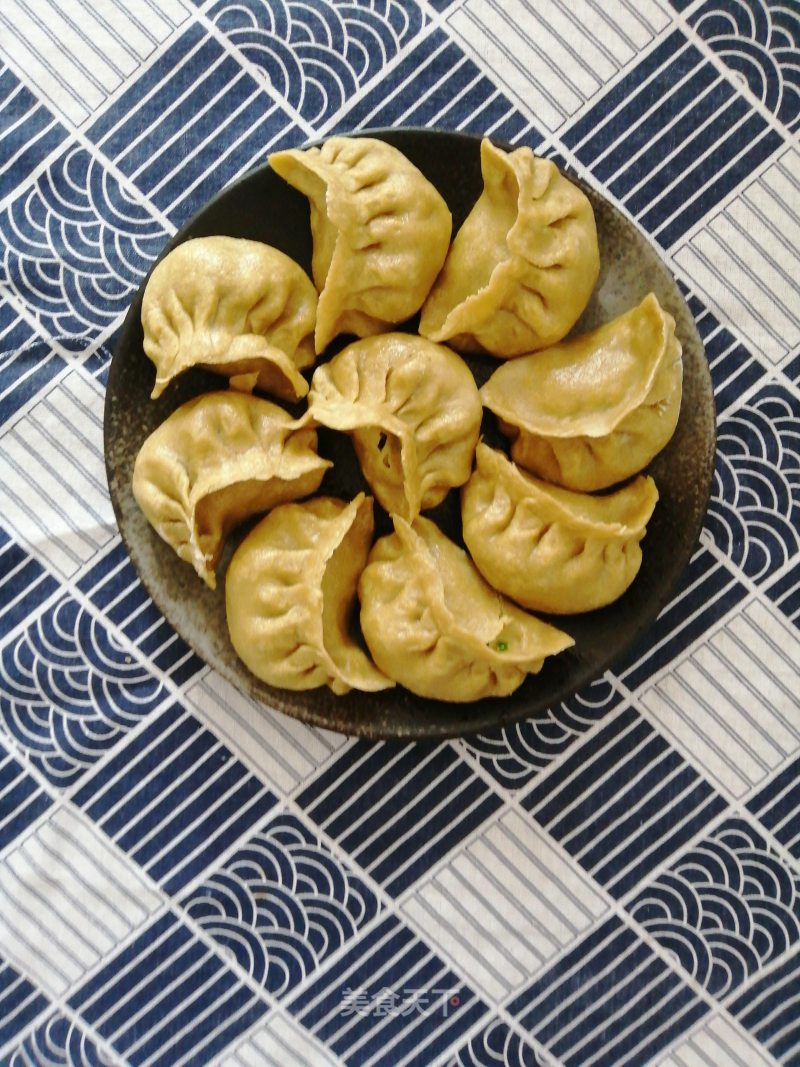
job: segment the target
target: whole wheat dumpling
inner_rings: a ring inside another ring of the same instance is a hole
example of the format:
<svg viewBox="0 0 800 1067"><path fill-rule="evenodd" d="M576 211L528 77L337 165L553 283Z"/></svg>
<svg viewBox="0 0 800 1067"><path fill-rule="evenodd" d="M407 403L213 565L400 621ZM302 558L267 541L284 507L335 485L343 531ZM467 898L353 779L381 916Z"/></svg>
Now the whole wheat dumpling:
<svg viewBox="0 0 800 1067"><path fill-rule="evenodd" d="M223 236L212 236L189 240L175 247L154 269L146 285L142 306L145 353L155 365L157 374L152 396L158 397L170 381L192 366L200 366L230 378L233 385L249 392L255 387L290 402L304 396L309 388L300 371L314 363L313 333L316 321L317 293L310 279L295 262L279 250L260 242Z"/></svg>
<svg viewBox="0 0 800 1067"><path fill-rule="evenodd" d="M248 394L229 391L206 393L178 407L145 441L135 460L132 489L136 501L155 530L213 589L216 584L215 570L229 532L247 518L287 501L299 499L316 491L330 462L318 456L316 431L304 421L293 420L281 407Z"/></svg>
<svg viewBox="0 0 800 1067"><path fill-rule="evenodd" d="M653 478L640 476L614 492L601 495L574 492L546 483L520 470L501 453L481 444L476 452L476 470L462 490L463 538L476 566L493 587L529 610L560 614L587 612L614 602L630 586L640 569L642 554L640 543L659 496Z"/></svg>
<svg viewBox="0 0 800 1067"><path fill-rule="evenodd" d="M315 340L318 354L340 333L371 336L407 319L421 307L446 257L453 223L447 205L433 185L398 149L381 140L367 137L332 137L319 147L281 151L270 156L269 163L280 176L309 199L313 242L312 275L320 293Z"/></svg>
<svg viewBox="0 0 800 1067"><path fill-rule="evenodd" d="M585 193L563 176L552 162L536 157L527 146L506 153L484 138L480 148L484 190L455 237L441 273L422 309L420 333L432 340L451 343L458 351L484 352L499 358L515 357L552 344L567 335L588 302L599 273L599 251L593 210Z"/></svg>
<svg viewBox="0 0 800 1067"><path fill-rule="evenodd" d="M373 528L372 501L361 494L349 503L330 497L319 497L305 502L278 506L250 532L233 554L226 576L226 607L228 627L234 649L249 669L269 685L292 690L305 690L326 685L338 696L353 690L378 691L395 685L375 667L352 635L357 583L370 549Z"/></svg>
<svg viewBox="0 0 800 1067"><path fill-rule="evenodd" d="M515 692L528 673L538 673L546 657L572 646L572 637L527 614L488 585L464 551L451 542L434 523L420 516L412 525L394 515L394 533L380 539L373 548L358 585L363 636L377 665L388 675L419 696L461 703Z"/></svg>
<svg viewBox="0 0 800 1067"><path fill-rule="evenodd" d="M512 441L512 459L539 477L570 489L590 491L606 488L642 470L668 442L677 426L682 392L682 348L675 334L675 322L651 293L635 308L591 332L500 367L481 388L483 404L497 415L501 429Z"/></svg>
<svg viewBox="0 0 800 1067"><path fill-rule="evenodd" d="M412 520L421 511L438 505L451 488L463 484L469 476L480 430L482 408L475 380L465 362L448 348L409 334L390 333L355 341L315 371L308 400L310 416L320 424L350 434L365 478L384 509Z"/></svg>

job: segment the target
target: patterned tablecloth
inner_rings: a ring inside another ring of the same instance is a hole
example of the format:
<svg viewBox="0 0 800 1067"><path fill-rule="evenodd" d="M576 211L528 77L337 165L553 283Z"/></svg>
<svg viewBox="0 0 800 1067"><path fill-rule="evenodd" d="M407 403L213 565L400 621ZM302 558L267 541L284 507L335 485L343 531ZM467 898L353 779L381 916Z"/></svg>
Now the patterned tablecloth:
<svg viewBox="0 0 800 1067"><path fill-rule="evenodd" d="M302 1065L668 1064L681 1067L800 1063L800 151L800 5L794 0L89 0L1 0L0 14L0 1063ZM132 296L169 236L215 192L276 149L332 132L399 123L483 132L564 159L615 201L651 237L682 285L706 345L717 397L719 436L713 499L700 543L675 599L619 668L548 713L500 733L436 745L372 744L316 730L252 705L205 666L165 624L141 587L116 531L103 468L103 392L115 337Z"/></svg>

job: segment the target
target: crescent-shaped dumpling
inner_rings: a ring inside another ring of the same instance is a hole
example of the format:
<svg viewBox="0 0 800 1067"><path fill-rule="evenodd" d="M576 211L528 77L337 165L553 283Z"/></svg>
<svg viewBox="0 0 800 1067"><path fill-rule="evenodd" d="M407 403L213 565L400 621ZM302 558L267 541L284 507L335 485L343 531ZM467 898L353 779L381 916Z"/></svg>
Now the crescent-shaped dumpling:
<svg viewBox="0 0 800 1067"><path fill-rule="evenodd" d="M519 687L528 673L538 673L545 659L573 645L572 637L529 615L489 586L464 551L451 542L433 522L421 516L411 525L398 516L394 517L395 532L377 541L359 581L362 632L377 666L416 695L453 702L474 701L485 697L509 695Z"/></svg>
<svg viewBox="0 0 800 1067"><path fill-rule="evenodd" d="M175 247L154 269L145 288L142 307L145 352L157 369L152 397L158 397L170 381L192 366L200 366L231 378L233 384L249 392L255 387L289 402L304 396L309 388L300 371L314 363L313 333L316 321L317 293L309 277L294 261L277 249L259 242L223 236L191 239Z"/></svg>
<svg viewBox="0 0 800 1067"><path fill-rule="evenodd" d="M442 270L421 312L420 333L434 341L451 343L458 351L484 352L499 358L512 358L552 344L567 335L588 302L599 273L599 251L593 210L585 193L563 176L553 162L536 157L527 146L507 153L484 140L480 148L484 190L456 236Z"/></svg>
<svg viewBox="0 0 800 1067"><path fill-rule="evenodd" d="M319 497L303 503L278 506L250 532L235 551L226 574L226 608L229 631L234 649L251 672L271 686L294 690L305 690L326 685L338 696L353 690L378 691L395 684L376 668L354 638L352 625L356 599L356 586L370 548L373 528L372 501L361 493L349 504L335 498Z"/></svg>
<svg viewBox="0 0 800 1067"><path fill-rule="evenodd" d="M587 334L501 366L480 390L484 405L497 415L501 429L512 441L512 459L539 477L570 489L590 491L606 488L642 470L668 442L677 426L682 392L682 349L675 335L675 322L651 293L635 308Z"/></svg>
<svg viewBox="0 0 800 1067"><path fill-rule="evenodd" d="M229 532L247 518L287 501L299 499L316 491L330 462L318 456L316 431L303 420L293 420L281 407L248 394L226 391L203 394L179 407L146 439L135 461L132 486L135 499L154 529L214 589L216 584L215 570Z"/></svg>
<svg viewBox="0 0 800 1067"><path fill-rule="evenodd" d="M475 564L491 586L530 610L559 614L587 612L614 602L630 586L641 567L642 553L640 544L659 496L653 479L641 475L617 491L599 496L575 492L548 484L520 470L502 454L481 443L476 452L477 468L462 490L463 538Z"/></svg>
<svg viewBox="0 0 800 1067"><path fill-rule="evenodd" d="M320 293L316 331L316 351L320 353L339 332L364 337L383 331L409 318L421 307L446 257L453 223L447 205L433 185L398 149L383 141L367 137L332 137L319 147L281 151L270 156L269 163L280 176L309 198L313 241L312 275Z"/></svg>
<svg viewBox="0 0 800 1067"><path fill-rule="evenodd" d="M421 511L438 505L451 488L463 484L469 476L481 426L482 408L475 380L465 362L448 348L409 334L390 333L354 342L315 371L309 396L309 412L313 420L325 426L350 433L364 476L382 507L411 520Z"/></svg>

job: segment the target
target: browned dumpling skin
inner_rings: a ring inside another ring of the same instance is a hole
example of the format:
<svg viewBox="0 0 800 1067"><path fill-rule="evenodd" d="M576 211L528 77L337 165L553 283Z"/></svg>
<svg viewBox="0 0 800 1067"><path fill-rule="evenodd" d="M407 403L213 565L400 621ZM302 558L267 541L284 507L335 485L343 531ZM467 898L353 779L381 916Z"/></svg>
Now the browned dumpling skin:
<svg viewBox="0 0 800 1067"><path fill-rule="evenodd" d="M574 492L546 483L521 470L501 453L481 444L477 448L475 472L462 490L463 538L477 568L493 587L527 609L554 614L570 614L590 611L611 604L629 588L639 571L642 559L641 541L659 497L653 478L641 475L617 491L601 495Z"/></svg>
<svg viewBox="0 0 800 1067"><path fill-rule="evenodd" d="M379 503L388 511L412 520L421 511L439 505L451 488L462 485L469 476L481 426L482 408L475 380L465 362L448 348L409 334L389 333L353 342L315 372L309 397L309 414L320 424L350 434L364 475Z"/></svg>
<svg viewBox="0 0 800 1067"><path fill-rule="evenodd" d="M231 640L238 655L255 675L272 686L293 690L304 690L327 686L338 696L353 690L378 691L395 684L375 667L352 635L357 583L370 549L373 528L372 501L361 494L349 503L330 497L320 497L302 503L278 506L250 532L234 553L226 575L226 613Z"/></svg>
<svg viewBox="0 0 800 1067"><path fill-rule="evenodd" d="M480 391L484 405L497 415L501 429L512 441L512 459L544 480L575 490L592 491L609 487L641 471L668 443L678 422L682 391L682 349L675 335L675 322L651 292L637 307L593 331L506 364L495 372Z"/></svg>
<svg viewBox="0 0 800 1067"><path fill-rule="evenodd" d="M145 352L157 369L152 397L159 397L171 380L193 366L200 366L230 378L233 385L247 392L256 388L290 402L306 395L309 386L300 372L314 363L313 333L316 321L317 294L309 276L287 255L264 243L222 235L192 239L177 246L155 267L145 289L142 307Z"/></svg>
<svg viewBox="0 0 800 1067"><path fill-rule="evenodd" d="M271 402L243 393L228 391L203 394L176 409L145 441L135 461L132 487L135 499L155 530L212 589L216 586L215 570L230 531L245 519L287 501L300 499L316 491L330 462L318 456L316 431L304 420L293 420L284 410Z"/></svg>
<svg viewBox="0 0 800 1067"><path fill-rule="evenodd" d="M319 147L281 151L270 156L270 165L282 178L309 198L313 241L312 275L320 294L315 341L318 354L341 332L366 337L386 330L412 316L421 307L446 257L453 225L449 209L438 191L398 149L383 141L367 137L332 137Z"/></svg>
<svg viewBox="0 0 800 1067"><path fill-rule="evenodd" d="M442 271L423 307L419 333L435 341L449 343L461 352L483 352L506 360L553 344L568 333L587 304L599 274L599 251L593 210L587 196L549 161L538 158L526 146L507 153L484 140L480 148L484 186L483 192L455 237Z"/></svg>
<svg viewBox="0 0 800 1067"><path fill-rule="evenodd" d="M398 516L394 517L395 532L379 540L372 549L358 586L362 632L377 666L416 695L450 702L464 702L513 693L530 673L538 673L545 659L573 645L572 637L529 615L489 586L464 551L453 544L432 521L421 516L411 525Z"/></svg>

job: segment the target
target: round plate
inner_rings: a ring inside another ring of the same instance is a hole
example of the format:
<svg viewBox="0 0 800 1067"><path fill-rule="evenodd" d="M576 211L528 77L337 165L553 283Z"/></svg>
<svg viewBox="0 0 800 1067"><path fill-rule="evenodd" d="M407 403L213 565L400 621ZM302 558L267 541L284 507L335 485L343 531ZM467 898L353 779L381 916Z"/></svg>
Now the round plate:
<svg viewBox="0 0 800 1067"><path fill-rule="evenodd" d="M352 693L338 698L325 689L297 693L274 689L257 680L238 659L228 639L224 607L224 558L217 590L211 592L154 532L133 500L131 482L134 460L147 435L180 404L200 392L225 387L224 379L193 370L171 384L159 400L150 400L155 370L143 353L140 315L143 286L126 317L111 365L105 409L105 454L110 491L121 534L146 589L169 622L196 652L230 682L265 705L321 727L370 738L435 739L483 731L535 715L592 681L617 660L666 604L695 547L708 502L715 450L715 414L710 376L704 351L683 296L653 247L621 213L594 190L578 181L592 201L599 235L601 274L591 301L573 332L582 332L627 311L652 290L676 321L684 362L683 400L677 431L668 446L649 467L661 495L643 544L643 565L631 588L612 606L584 615L550 619L575 638L575 647L546 661L540 674L528 677L514 695L467 704L452 704L419 698L400 687L377 694ZM251 172L217 196L182 229L165 251L188 238L219 234L256 239L280 248L310 273L311 245L308 202L265 165ZM394 144L434 183L451 208L455 233L482 190L478 138L444 131L395 129L364 132ZM335 460L319 492L350 498L365 486L348 440L344 436L320 430L320 451ZM454 491L434 514L448 535L460 543L459 496ZM468 359L480 386L499 364L488 357ZM487 413L483 432L490 443L501 442ZM387 532L391 525L376 504L377 534Z"/></svg>

